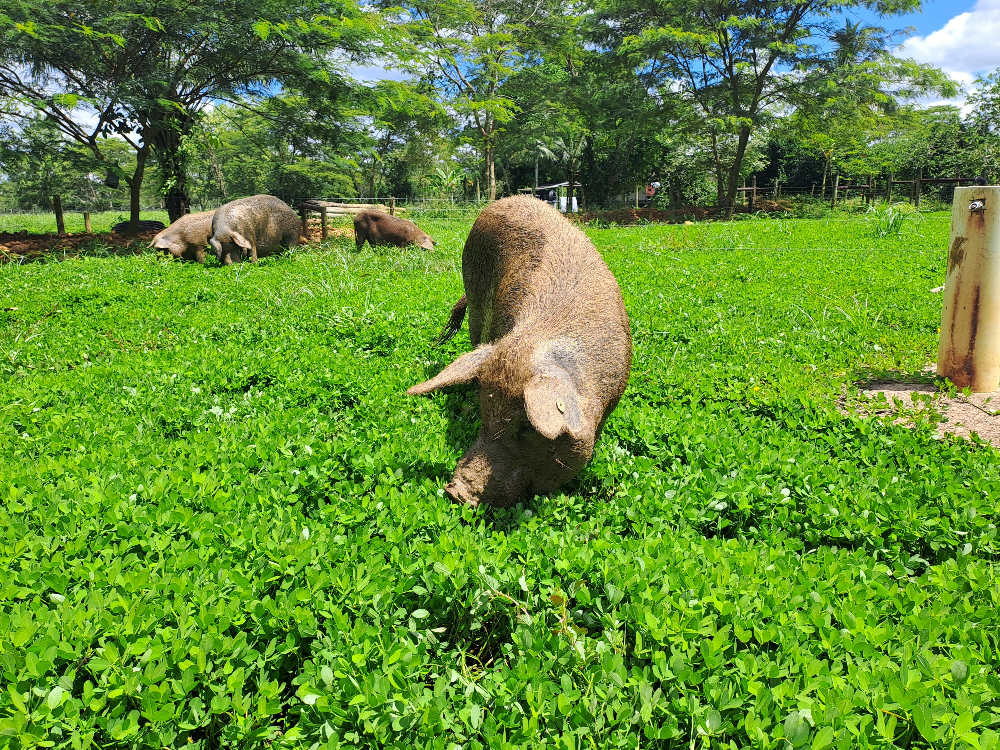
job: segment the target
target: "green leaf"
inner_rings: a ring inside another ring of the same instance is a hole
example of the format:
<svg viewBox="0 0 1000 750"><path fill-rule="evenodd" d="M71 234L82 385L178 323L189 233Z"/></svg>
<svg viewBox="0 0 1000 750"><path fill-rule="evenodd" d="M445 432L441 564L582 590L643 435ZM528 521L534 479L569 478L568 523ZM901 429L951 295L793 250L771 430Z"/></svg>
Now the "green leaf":
<svg viewBox="0 0 1000 750"><path fill-rule="evenodd" d="M62 687L56 686L49 693L47 697L47 704L49 708L53 710L59 706L65 691Z"/></svg>
<svg viewBox="0 0 1000 750"><path fill-rule="evenodd" d="M967 734L973 727L975 723L974 717L971 711L966 711L955 719L954 728L955 733L960 736Z"/></svg>
<svg viewBox="0 0 1000 750"><path fill-rule="evenodd" d="M705 725L709 732L714 734L720 731L723 724L723 720L721 714L717 710L711 709L708 713L705 721Z"/></svg>
<svg viewBox="0 0 1000 750"><path fill-rule="evenodd" d="M835 739L835 732L833 728L829 726L824 726L817 731L812 743L812 750L823 750L832 745Z"/></svg>
<svg viewBox="0 0 1000 750"><path fill-rule="evenodd" d="M810 726L807 720L797 711L792 711L784 721L784 738L794 747L800 747L808 741L810 734Z"/></svg>
<svg viewBox="0 0 1000 750"><path fill-rule="evenodd" d="M966 662L962 660L956 660L951 662L950 669L951 673L954 679L961 684L967 680L968 674L968 666Z"/></svg>
<svg viewBox="0 0 1000 750"><path fill-rule="evenodd" d="M428 610L424 609L417 609L412 612L412 617L419 619L423 619L428 618L429 614Z"/></svg>
<svg viewBox="0 0 1000 750"><path fill-rule="evenodd" d="M271 24L268 21L262 20L252 24L252 28L257 35L261 40L265 41L269 38L272 28Z"/></svg>
<svg viewBox="0 0 1000 750"><path fill-rule="evenodd" d="M913 721L918 731L927 741L932 743L936 741L937 737L936 733L932 725L933 719L931 709L925 704L921 703L914 708L913 715Z"/></svg>

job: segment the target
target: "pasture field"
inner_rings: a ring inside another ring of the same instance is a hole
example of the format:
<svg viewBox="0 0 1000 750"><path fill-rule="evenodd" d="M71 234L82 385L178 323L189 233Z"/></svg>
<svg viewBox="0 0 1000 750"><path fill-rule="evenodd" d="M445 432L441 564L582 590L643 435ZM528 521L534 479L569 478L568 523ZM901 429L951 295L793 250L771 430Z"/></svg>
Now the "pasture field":
<svg viewBox="0 0 1000 750"><path fill-rule="evenodd" d="M773 221L587 230L620 281L634 331L635 356L629 388L602 435L594 460L564 491L505 511L452 507L441 489L478 429L474 390L410 399L404 392L469 348L467 328L441 350L430 345L461 292L460 253L470 221L426 221L439 244L436 253L355 250L350 238L237 267L199 266L143 255L0 267L0 746L15 748L686 748L918 748L991 750L1000 746L1000 540L997 535L1000 459L992 446L937 436L927 420L910 427L844 413L838 401L866 376L918 378L935 355L945 266L948 218L907 219L900 236L877 239L866 221Z"/></svg>
<svg viewBox="0 0 1000 750"><path fill-rule="evenodd" d="M7 232L13 233L25 230L33 234L56 233L56 216L52 213L14 213L8 214L0 213L0 233ZM111 231L112 226L122 221L129 221L129 209L118 211L95 212L91 214L92 230L96 233L106 233ZM82 233L85 229L83 213L67 211L63 214L67 233ZM165 224L169 223L167 211L143 211L139 216L144 220L159 220Z"/></svg>

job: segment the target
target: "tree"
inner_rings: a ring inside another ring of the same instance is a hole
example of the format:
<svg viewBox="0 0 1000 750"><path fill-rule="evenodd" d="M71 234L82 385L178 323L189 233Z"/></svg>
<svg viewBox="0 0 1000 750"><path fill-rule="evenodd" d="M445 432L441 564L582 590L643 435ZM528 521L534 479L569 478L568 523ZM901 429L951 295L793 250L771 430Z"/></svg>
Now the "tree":
<svg viewBox="0 0 1000 750"><path fill-rule="evenodd" d="M777 111L788 113L810 101L828 80L831 71L838 69L843 45L838 44L835 18L847 9L865 7L888 17L920 8L919 0L660 0L599 0L599 15L606 27L605 41L609 49L627 56L666 100L681 98L690 102L700 116L715 153L719 139L731 134L735 141L734 154L727 164L717 157L719 173L725 172L723 204L731 215L746 153L753 131ZM874 84L887 99L902 98L915 91L929 92L934 87L946 94L954 93L954 85L932 68L894 59L887 35L871 34L864 36L865 51L883 66L870 65L867 70L869 89ZM907 73L911 86L896 86L899 81L879 77L889 69Z"/></svg>
<svg viewBox="0 0 1000 750"><path fill-rule="evenodd" d="M205 105L216 100L234 100L242 107L270 96L277 84L294 81L321 99L336 93L338 83L328 64L335 50L355 50L367 27L349 20L360 16L352 0L301 0L293 5L277 0L12 0L0 22L0 93L16 97L26 113L31 108L51 118L64 134L86 146L97 161L109 161L100 142L112 134L128 142L137 154L135 171L121 175L132 191L132 227L138 219L138 198L147 159L154 154L161 168L168 211L173 220L189 210L184 144Z"/></svg>
<svg viewBox="0 0 1000 750"><path fill-rule="evenodd" d="M499 135L519 109L518 104L501 91L503 84L515 73L537 59L537 50L555 35L554 29L564 22L553 0L413 0L404 4L398 19L400 36L396 46L400 57L410 69L421 73L441 91L456 114L472 127L481 158L489 200L495 199L497 192L496 159Z"/></svg>
<svg viewBox="0 0 1000 750"><path fill-rule="evenodd" d="M0 174L4 175L3 184L9 199L7 208L51 210L51 196L60 195L64 209L71 210L99 211L114 208L118 192L105 184L107 172L95 172L97 164L87 149L76 142L66 139L53 122L40 117L21 119L19 127L6 129L0 138ZM131 162L135 157L130 147L121 139L110 139L102 146L109 158L127 172L135 167ZM156 200L157 196L146 193L142 198L147 201Z"/></svg>

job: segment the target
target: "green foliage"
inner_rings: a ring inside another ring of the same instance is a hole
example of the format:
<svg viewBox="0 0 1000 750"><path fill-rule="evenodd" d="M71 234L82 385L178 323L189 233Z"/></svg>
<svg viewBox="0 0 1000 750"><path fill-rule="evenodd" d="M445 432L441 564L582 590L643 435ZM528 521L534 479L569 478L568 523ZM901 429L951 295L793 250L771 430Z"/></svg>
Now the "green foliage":
<svg viewBox="0 0 1000 750"><path fill-rule="evenodd" d="M428 221L425 227L440 243L434 254L385 249L355 253L350 239L232 269L175 262L149 255L0 268L0 446L6 459L0 467L0 734L6 747L462 747L996 748L1000 717L1000 542L996 529L1000 460L991 446L937 438L927 423L914 428L842 414L836 406L845 386L861 375L891 371L917 376L936 348L940 301L926 291L944 275L948 219L941 216L873 244L865 221L770 221L588 230L620 281L632 322L636 353L629 389L605 429L594 460L564 491L502 512L449 506L441 488L477 430L475 395L465 390L417 400L403 393L469 345L464 335L438 351L429 344L460 292L459 255L469 221Z"/></svg>
<svg viewBox="0 0 1000 750"><path fill-rule="evenodd" d="M880 239L891 237L899 237L905 221L909 217L919 217L919 213L913 210L910 204L899 203L891 205L884 203L870 206L865 218L873 238Z"/></svg>

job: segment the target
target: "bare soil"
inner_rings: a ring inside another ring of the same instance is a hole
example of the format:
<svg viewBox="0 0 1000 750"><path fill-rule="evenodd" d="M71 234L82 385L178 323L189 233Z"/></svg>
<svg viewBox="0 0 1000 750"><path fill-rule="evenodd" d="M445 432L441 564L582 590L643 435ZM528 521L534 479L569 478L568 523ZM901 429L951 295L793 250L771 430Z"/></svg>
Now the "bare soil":
<svg viewBox="0 0 1000 750"><path fill-rule="evenodd" d="M140 232L135 238L116 233L29 234L26 230L15 233L0 233L0 263L8 262L25 263L41 260L47 256L60 259L64 257L76 257L82 250L102 245L106 248L115 251L133 250L137 255L157 232L153 231Z"/></svg>
<svg viewBox="0 0 1000 750"><path fill-rule="evenodd" d="M942 436L950 434L969 440L972 434L1000 449L1000 391L989 393L974 393L967 396L959 394L951 398L934 383L910 383L885 380L857 384L862 396L856 400L845 398L841 400L841 408L845 411L865 416L895 417L896 424L913 425L916 421L925 419L936 422L937 433Z"/></svg>

